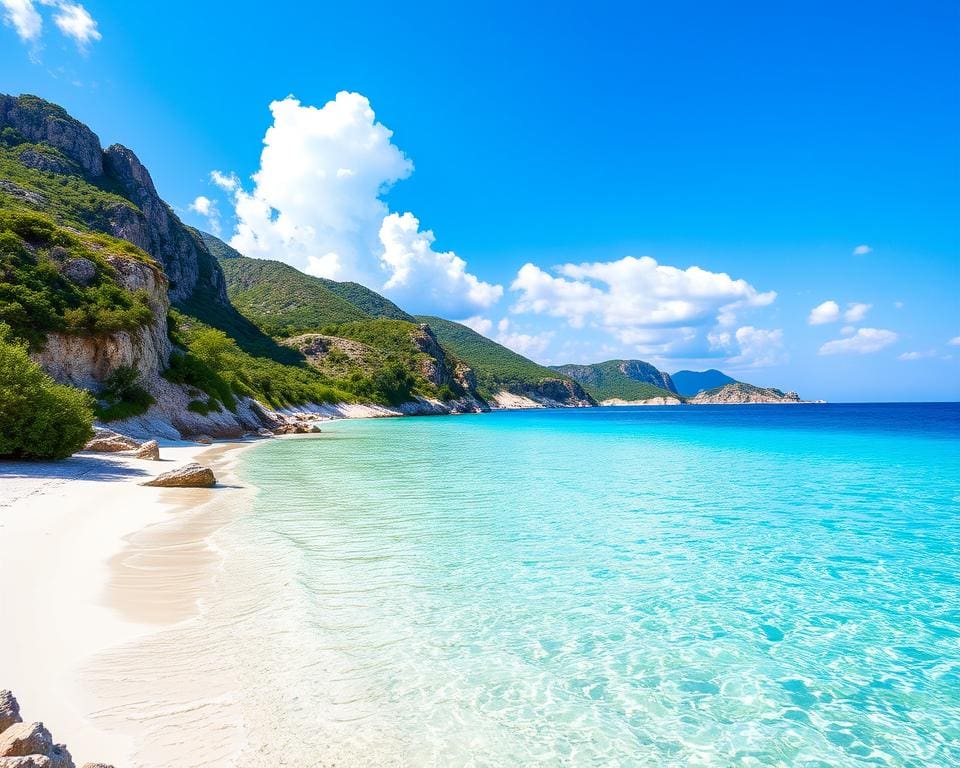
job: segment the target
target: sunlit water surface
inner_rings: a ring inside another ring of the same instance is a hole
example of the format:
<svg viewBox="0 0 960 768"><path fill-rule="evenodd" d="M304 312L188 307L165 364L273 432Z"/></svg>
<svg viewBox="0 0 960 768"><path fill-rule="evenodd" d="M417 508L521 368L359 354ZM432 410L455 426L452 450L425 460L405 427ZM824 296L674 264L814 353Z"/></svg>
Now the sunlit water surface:
<svg viewBox="0 0 960 768"><path fill-rule="evenodd" d="M247 719L252 736L246 759L283 754L284 765L566 765L960 766L960 406L832 406L612 408L329 423L317 439L271 441L244 454L239 476L259 488L253 509L221 533L223 545L243 554L225 567L246 570L246 586L217 609L233 621L250 697Z"/></svg>

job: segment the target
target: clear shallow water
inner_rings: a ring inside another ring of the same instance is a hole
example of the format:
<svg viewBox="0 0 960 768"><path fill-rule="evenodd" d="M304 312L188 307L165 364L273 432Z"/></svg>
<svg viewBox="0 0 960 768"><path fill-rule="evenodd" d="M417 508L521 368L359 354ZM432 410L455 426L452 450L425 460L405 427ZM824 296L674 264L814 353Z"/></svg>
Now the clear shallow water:
<svg viewBox="0 0 960 768"><path fill-rule="evenodd" d="M273 745L313 756L307 764L378 765L829 765L960 765L960 406L831 406L611 408L330 423L321 439L272 441L243 455L239 475L259 488L253 511L228 529L231 548L246 551L251 583L235 635L245 637L247 683L261 692L256 709Z"/></svg>

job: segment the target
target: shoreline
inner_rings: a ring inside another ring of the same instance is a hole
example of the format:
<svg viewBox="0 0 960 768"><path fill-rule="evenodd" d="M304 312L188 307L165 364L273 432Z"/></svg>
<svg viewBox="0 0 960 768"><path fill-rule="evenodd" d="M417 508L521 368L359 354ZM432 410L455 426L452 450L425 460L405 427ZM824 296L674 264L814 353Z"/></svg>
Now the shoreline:
<svg viewBox="0 0 960 768"><path fill-rule="evenodd" d="M0 651L0 686L14 691L24 712L41 721L78 756L78 765L89 759L126 766L133 748L130 738L99 727L87 703L91 698L81 681L81 672L98 654L133 643L200 614L202 598L211 590L221 556L207 541L226 520L206 520L204 514L214 501L242 492L230 470L240 453L260 441L229 441L209 445L162 440L160 461L141 460L128 455L82 452L62 462L12 462L0 464L0 562L4 563L5 586L0 606ZM142 487L138 484L154 475L195 460L214 469L219 485L212 489L174 489Z"/></svg>

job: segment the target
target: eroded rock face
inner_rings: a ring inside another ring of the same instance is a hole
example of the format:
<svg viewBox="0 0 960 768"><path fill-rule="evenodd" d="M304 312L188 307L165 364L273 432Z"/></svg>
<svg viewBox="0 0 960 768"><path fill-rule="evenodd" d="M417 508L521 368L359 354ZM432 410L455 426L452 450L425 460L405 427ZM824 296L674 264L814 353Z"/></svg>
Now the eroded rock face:
<svg viewBox="0 0 960 768"><path fill-rule="evenodd" d="M799 403L803 402L795 391L785 393L778 389L759 387L741 382L736 382L716 389L703 391L687 402L692 404L780 404Z"/></svg>
<svg viewBox="0 0 960 768"><path fill-rule="evenodd" d="M216 479L212 470L195 463L191 463L181 467L161 474L149 481L143 483L141 485L157 487L186 487L191 488L204 487L213 487L216 483Z"/></svg>
<svg viewBox="0 0 960 768"><path fill-rule="evenodd" d="M114 234L130 241L150 254L162 264L170 282L170 298L174 301L183 301L191 296L200 283L213 300L227 304L225 282L218 264L200 238L187 229L173 212L159 196L148 171L131 150L119 144L114 144L103 151L103 163L106 174L119 184L125 196L141 209L145 226L132 225L127 214L116 213L127 220L120 220Z"/></svg>
<svg viewBox="0 0 960 768"><path fill-rule="evenodd" d="M27 755L29 756L7 757L0 757L0 768L51 768L52 764L50 758L42 755Z"/></svg>
<svg viewBox="0 0 960 768"><path fill-rule="evenodd" d="M12 725L22 722L20 714L19 704L10 690L0 690L0 734Z"/></svg>

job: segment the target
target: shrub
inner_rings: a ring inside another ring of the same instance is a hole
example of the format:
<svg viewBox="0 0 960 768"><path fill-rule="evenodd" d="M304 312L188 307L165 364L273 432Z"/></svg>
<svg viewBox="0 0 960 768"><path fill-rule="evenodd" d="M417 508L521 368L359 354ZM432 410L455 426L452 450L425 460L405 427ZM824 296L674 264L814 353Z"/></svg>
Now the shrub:
<svg viewBox="0 0 960 768"><path fill-rule="evenodd" d="M55 383L28 355L25 346L11 341L9 329L0 324L0 457L28 459L63 459L80 450L92 436L93 408L92 397L84 391Z"/></svg>
<svg viewBox="0 0 960 768"><path fill-rule="evenodd" d="M102 402L95 407L96 416L104 421L110 421L128 418L142 414L156 401L139 382L139 375L135 368L128 366L121 366L115 370L107 380L99 397Z"/></svg>

